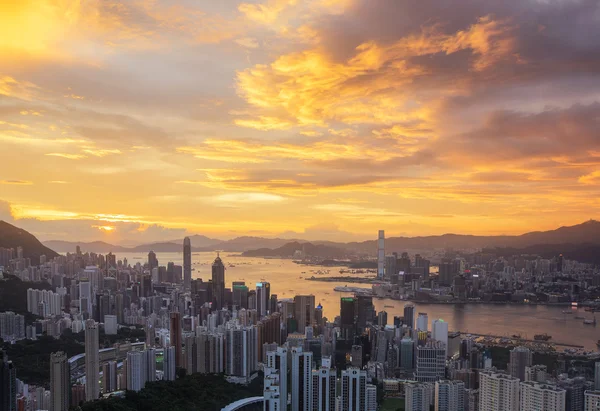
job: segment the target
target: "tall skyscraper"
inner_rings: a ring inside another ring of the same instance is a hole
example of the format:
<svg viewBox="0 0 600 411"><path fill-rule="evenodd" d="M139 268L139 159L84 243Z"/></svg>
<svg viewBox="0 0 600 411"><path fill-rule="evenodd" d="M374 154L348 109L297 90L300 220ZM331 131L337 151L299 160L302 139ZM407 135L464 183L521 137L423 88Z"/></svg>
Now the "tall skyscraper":
<svg viewBox="0 0 600 411"><path fill-rule="evenodd" d="M553 386L532 381L520 382L520 411L536 411L540 410L549 411L564 411L566 406L566 390Z"/></svg>
<svg viewBox="0 0 600 411"><path fill-rule="evenodd" d="M50 361L50 384L51 402L50 411L68 411L70 406L70 395L71 391L70 378L70 365L67 357L64 352L56 352L51 354Z"/></svg>
<svg viewBox="0 0 600 411"><path fill-rule="evenodd" d="M432 321L432 338L434 341L438 341L444 344L446 351L446 358L448 355L448 323L441 319Z"/></svg>
<svg viewBox="0 0 600 411"><path fill-rule="evenodd" d="M16 368L12 362L8 360L8 357L4 351L0 351L0 410L13 411L17 411L17 391L16 372Z"/></svg>
<svg viewBox="0 0 600 411"><path fill-rule="evenodd" d="M464 411L465 407L465 384L461 381L442 380L435 383L435 411Z"/></svg>
<svg viewBox="0 0 600 411"><path fill-rule="evenodd" d="M147 365L145 352L139 351L131 351L127 353L127 389L133 391L139 391L145 387L147 371L146 367Z"/></svg>
<svg viewBox="0 0 600 411"><path fill-rule="evenodd" d="M377 275L379 279L383 279L385 274L385 237L384 230L379 230L378 235L378 262Z"/></svg>
<svg viewBox="0 0 600 411"><path fill-rule="evenodd" d="M213 297L213 310L220 310L225 307L225 268L223 262L218 254L212 265L212 275Z"/></svg>
<svg viewBox="0 0 600 411"><path fill-rule="evenodd" d="M347 340L352 341L356 332L356 324L357 318L356 311L357 305L355 297L341 297L340 302L340 318L341 338Z"/></svg>
<svg viewBox="0 0 600 411"><path fill-rule="evenodd" d="M400 343L400 365L401 369L406 370L412 370L414 367L414 341L408 337L403 337Z"/></svg>
<svg viewBox="0 0 600 411"><path fill-rule="evenodd" d="M365 370L361 370L354 368L349 368L342 371L342 389L341 398L342 410L355 411L366 411L366 383L367 375Z"/></svg>
<svg viewBox="0 0 600 411"><path fill-rule="evenodd" d="M99 385L99 369L100 365L99 360L99 334L98 325L94 320L88 319L85 324L85 362L86 384L86 401L92 401L98 399L100 394Z"/></svg>
<svg viewBox="0 0 600 411"><path fill-rule="evenodd" d="M368 411L377 411L377 386L371 384L367 384L366 387L366 406L365 410Z"/></svg>
<svg viewBox="0 0 600 411"><path fill-rule="evenodd" d="M277 410L287 410L288 374L288 349L285 347L279 347L274 351L267 352L267 357L265 371L265 377L272 375L270 387L277 386L276 390L266 388L267 394L275 392L270 401L278 403L272 407Z"/></svg>
<svg viewBox="0 0 600 411"><path fill-rule="evenodd" d="M256 327L251 326L247 327L241 327L227 330L225 339L226 349L226 368L225 372L229 375L241 377L249 378L252 373L258 369L258 335Z"/></svg>
<svg viewBox="0 0 600 411"><path fill-rule="evenodd" d="M294 297L294 317L297 323L297 328L300 332L304 331L306 326L310 326L314 325L315 321L314 317L315 309L315 295L298 295Z"/></svg>
<svg viewBox="0 0 600 411"><path fill-rule="evenodd" d="M108 361L102 365L102 378L103 392L108 393L116 391L118 388L118 384L117 361Z"/></svg>
<svg viewBox="0 0 600 411"><path fill-rule="evenodd" d="M191 242L189 237L185 237L183 243L183 263L184 285L184 291L191 291L191 273L192 269L191 256Z"/></svg>
<svg viewBox="0 0 600 411"><path fill-rule="evenodd" d="M151 273L153 269L158 267L158 261L155 253L153 252L155 251L150 251L148 254L148 262L149 270Z"/></svg>
<svg viewBox="0 0 600 411"><path fill-rule="evenodd" d="M163 379L169 381L175 380L176 376L176 351L174 346L168 346L170 347L165 347L164 351L163 364Z"/></svg>
<svg viewBox="0 0 600 411"><path fill-rule="evenodd" d="M405 324L410 328L415 328L415 308L414 304L410 303L409 303L404 306L404 324Z"/></svg>
<svg viewBox="0 0 600 411"><path fill-rule="evenodd" d="M145 377L147 382L152 382L156 381L156 349L150 348L144 351L146 364L146 375Z"/></svg>
<svg viewBox="0 0 600 411"><path fill-rule="evenodd" d="M437 341L431 341L423 345L417 346L416 355L416 380L422 382L434 382L444 378L445 376L445 371L446 349L444 345Z"/></svg>
<svg viewBox="0 0 600 411"><path fill-rule="evenodd" d="M182 333L181 314L178 312L170 312L170 345L175 348L175 361L176 367L183 367L182 337Z"/></svg>
<svg viewBox="0 0 600 411"><path fill-rule="evenodd" d="M430 411L430 388L428 384L422 383L417 383L412 382L405 384L405 410L410 411Z"/></svg>
<svg viewBox="0 0 600 411"><path fill-rule="evenodd" d="M312 401L313 397L312 388L312 352L304 352L301 347L292 347L291 358L292 363L291 372L291 391L292 411L312 411Z"/></svg>
<svg viewBox="0 0 600 411"><path fill-rule="evenodd" d="M479 396L479 410L494 411L519 411L519 379L506 374L490 370L481 370L479 376L480 381Z"/></svg>
<svg viewBox="0 0 600 411"><path fill-rule="evenodd" d="M525 381L525 368L532 365L532 353L530 349L526 347L519 346L510 351L509 374L514 377L517 378L521 381Z"/></svg>
<svg viewBox="0 0 600 411"><path fill-rule="evenodd" d="M266 315L269 310L270 296L270 282L263 281L256 284L257 311L259 316L262 317Z"/></svg>
<svg viewBox="0 0 600 411"><path fill-rule="evenodd" d="M324 364L317 370L312 370L313 388L313 411L335 411L336 389L336 373L335 369L332 369L330 365L330 361L324 361Z"/></svg>

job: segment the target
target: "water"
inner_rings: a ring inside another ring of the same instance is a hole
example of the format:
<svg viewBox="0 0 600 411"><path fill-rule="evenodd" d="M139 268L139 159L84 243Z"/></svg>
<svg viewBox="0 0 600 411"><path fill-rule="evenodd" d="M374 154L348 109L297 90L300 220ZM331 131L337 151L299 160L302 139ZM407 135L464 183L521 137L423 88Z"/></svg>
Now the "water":
<svg viewBox="0 0 600 411"><path fill-rule="evenodd" d="M573 318L579 316L592 319L592 314L580 309L574 310L572 315L563 314L563 310L572 310L567 307L552 306L496 305L473 304L459 305L425 304L416 304L416 313L427 312L430 321L440 318L449 323L450 330L504 336L518 334L531 340L535 334L547 333L552 336L552 341L571 344L581 345L590 350L596 350L596 341L600 339L600 326L583 325L583 320ZM268 259L243 257L233 253L221 253L221 257L226 267L226 283L229 287L232 281L244 281L251 289L256 282L265 280L271 283L271 293L277 294L279 298L290 298L300 294L313 294L317 303L323 306L324 315L331 320L340 313L340 296L348 294L333 291L334 287L347 285L367 288L368 285L310 281L303 278L316 275L309 270L331 270L327 276L339 275L340 267L314 267L295 264L290 260ZM210 252L192 253L193 278L201 278L206 281L211 278L211 264L217 254ZM376 311L387 311L389 324L393 322L393 317L403 315L404 302L385 299L373 299ZM183 253L157 253L160 266L170 261L181 265L183 261ZM147 255L142 253L125 253L117 255L118 260L127 257L129 264L147 262Z"/></svg>

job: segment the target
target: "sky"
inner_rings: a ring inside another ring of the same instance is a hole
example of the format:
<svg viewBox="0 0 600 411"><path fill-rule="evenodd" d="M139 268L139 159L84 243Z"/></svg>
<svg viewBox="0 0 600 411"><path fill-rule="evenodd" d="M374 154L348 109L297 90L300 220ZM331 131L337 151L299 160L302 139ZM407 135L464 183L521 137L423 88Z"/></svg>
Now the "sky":
<svg viewBox="0 0 600 411"><path fill-rule="evenodd" d="M600 3L596 0L218 0L7 0L0 2L0 218L33 232L41 239L84 241L99 239L115 243L168 240L195 233L223 239L244 235L349 241L375 238L379 228L389 235L430 235L450 232L491 235L550 229L598 217L600 206Z"/></svg>

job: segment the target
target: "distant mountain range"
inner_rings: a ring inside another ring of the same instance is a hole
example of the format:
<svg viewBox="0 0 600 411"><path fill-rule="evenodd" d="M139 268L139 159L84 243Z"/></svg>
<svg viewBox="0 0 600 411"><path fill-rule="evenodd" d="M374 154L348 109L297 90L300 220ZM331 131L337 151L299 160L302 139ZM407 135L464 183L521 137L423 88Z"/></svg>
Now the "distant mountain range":
<svg viewBox="0 0 600 411"><path fill-rule="evenodd" d="M275 249L264 248L242 252L244 256L253 257L293 257L296 251L301 250L307 255L324 258L344 258L353 252L340 248L322 244L303 243L297 242L291 242Z"/></svg>
<svg viewBox="0 0 600 411"><path fill-rule="evenodd" d="M49 259L58 256L56 252L42 244L37 238L28 232L12 225L0 219L0 248L12 248L16 250L18 246L23 248L23 254L24 258L30 258L33 264L39 264L39 259L41 255L45 255Z"/></svg>

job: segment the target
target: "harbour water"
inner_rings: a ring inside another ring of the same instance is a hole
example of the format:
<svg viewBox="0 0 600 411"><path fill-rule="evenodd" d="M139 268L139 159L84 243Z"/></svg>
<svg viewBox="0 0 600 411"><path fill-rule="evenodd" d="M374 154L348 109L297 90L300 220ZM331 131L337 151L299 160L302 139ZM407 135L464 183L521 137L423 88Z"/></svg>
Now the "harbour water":
<svg viewBox="0 0 600 411"><path fill-rule="evenodd" d="M456 305L436 304L416 304L416 313L424 312L428 314L429 321L440 318L448 322L450 330L502 336L510 336L518 334L525 338L533 339L534 335L546 333L552 336L552 341L583 346L589 350L596 350L596 343L600 338L600 324L596 326L583 324L583 320L574 317L593 318L592 314L581 309L572 309L564 306L475 304ZM289 298L301 294L313 294L317 303L323 306L324 315L331 320L340 313L340 297L348 294L333 291L334 287L348 285L368 287L364 284L348 284L336 282L328 282L306 281L306 277L323 275L328 276L339 275L339 270L344 267L323 267L299 265L289 260L242 257L234 253L220 253L226 268L226 283L229 287L233 281L244 281L251 288L258 282L263 280L271 282L271 293L277 294L278 298ZM217 254L210 252L192 254L193 278L201 278L206 281L211 278L211 265ZM403 316L404 301L374 298L374 304L377 311L387 311L389 324L393 322L393 316ZM169 260L182 265L183 253L156 253L160 265L166 265ZM117 255L118 259L127 258L129 264L142 263L147 262L147 254L139 253L126 253ZM563 314L565 310L573 311L573 314ZM323 272L329 269L329 275ZM315 273L321 269L322 274Z"/></svg>

